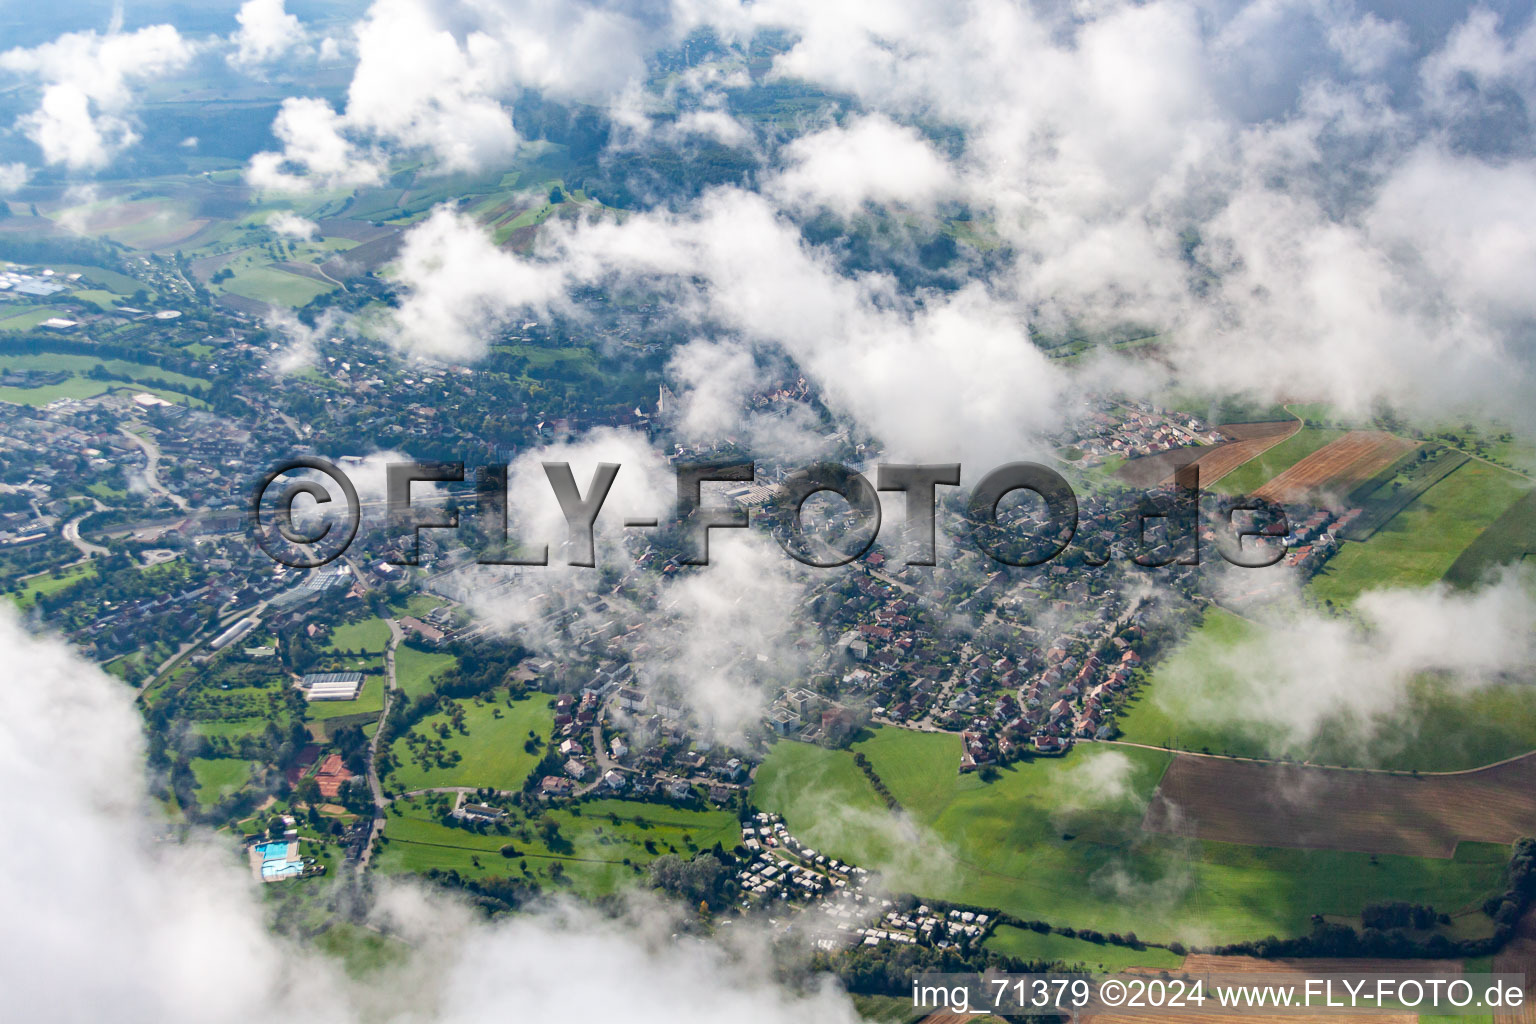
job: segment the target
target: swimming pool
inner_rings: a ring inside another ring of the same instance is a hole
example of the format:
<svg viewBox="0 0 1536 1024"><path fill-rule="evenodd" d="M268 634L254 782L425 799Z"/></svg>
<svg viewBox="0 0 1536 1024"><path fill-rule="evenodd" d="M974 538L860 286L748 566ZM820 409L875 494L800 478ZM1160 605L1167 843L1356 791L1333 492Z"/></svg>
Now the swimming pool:
<svg viewBox="0 0 1536 1024"><path fill-rule="evenodd" d="M288 862L286 860L280 863L265 860L261 869L262 879L268 879L290 877L299 875L302 870L301 864L294 862Z"/></svg>
<svg viewBox="0 0 1536 1024"><path fill-rule="evenodd" d="M286 841L271 842L257 845L256 849L262 856L264 862L279 860L287 860L290 842Z"/></svg>

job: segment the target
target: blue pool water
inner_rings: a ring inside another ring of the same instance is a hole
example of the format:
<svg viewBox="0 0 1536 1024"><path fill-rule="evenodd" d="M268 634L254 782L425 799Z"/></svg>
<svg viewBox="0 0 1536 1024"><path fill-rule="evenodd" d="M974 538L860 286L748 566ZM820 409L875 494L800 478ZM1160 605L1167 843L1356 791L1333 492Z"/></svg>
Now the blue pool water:
<svg viewBox="0 0 1536 1024"><path fill-rule="evenodd" d="M285 841L266 843L256 846L257 851L263 855L263 861L286 860L289 843Z"/></svg>
<svg viewBox="0 0 1536 1024"><path fill-rule="evenodd" d="M279 878L299 875L302 869L299 863L286 861L282 863L263 862L261 871L263 879L274 878Z"/></svg>

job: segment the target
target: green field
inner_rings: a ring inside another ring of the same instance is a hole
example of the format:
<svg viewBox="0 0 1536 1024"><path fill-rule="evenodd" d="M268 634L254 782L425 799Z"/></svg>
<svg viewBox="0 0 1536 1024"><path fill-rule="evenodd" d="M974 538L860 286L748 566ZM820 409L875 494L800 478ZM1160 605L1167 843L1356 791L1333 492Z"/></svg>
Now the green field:
<svg viewBox="0 0 1536 1024"><path fill-rule="evenodd" d="M37 327L44 321L55 316L67 316L66 312L50 307L26 306L13 309L0 305L0 331L28 331Z"/></svg>
<svg viewBox="0 0 1536 1024"><path fill-rule="evenodd" d="M37 354L0 354L0 370L63 370L82 375L99 365L104 366L109 372L125 376L134 381L154 380L181 387L204 387L210 384L208 380L161 368L154 365L113 358L103 359L95 356L53 352ZM121 382L109 380L108 385L121 386Z"/></svg>
<svg viewBox="0 0 1536 1024"><path fill-rule="evenodd" d="M240 789L249 779L249 762L235 758L193 758L190 763L197 782L199 804L211 805L223 797Z"/></svg>
<svg viewBox="0 0 1536 1024"><path fill-rule="evenodd" d="M447 786L486 786L499 789L518 789L542 755L553 726L552 697L539 695L509 704L499 696L489 701L463 700L465 734L452 729L448 714L441 712L426 717L413 728L416 733L432 740L440 740L447 751L458 751L461 759L455 764L440 764L435 757L425 766L412 756L406 736L395 739L390 751L395 768L388 778L387 787L398 792ZM538 735L538 749L535 754L524 749L530 729ZM437 727L448 727L448 737L442 740Z"/></svg>
<svg viewBox="0 0 1536 1024"><path fill-rule="evenodd" d="M1426 677L1415 682L1402 706L1385 709L1368 724L1340 718L1324 721L1317 735L1301 744L1283 730L1240 714L1252 704L1253 687L1264 684L1246 668L1264 661L1273 639L1265 635L1266 627L1214 609L1183 644L1158 663L1118 721L1121 740L1178 749L1265 758L1301 758L1324 764L1426 771L1460 770L1487 764L1536 749L1536 693L1520 681L1494 685L1464 693L1440 679Z"/></svg>
<svg viewBox="0 0 1536 1024"><path fill-rule="evenodd" d="M1160 947L1150 947L1139 950L1050 933L1041 934L1031 930L1000 924L984 945L995 952L1028 961L1058 961L1067 965L1080 964L1094 971L1114 972L1133 967L1172 969L1179 967L1185 958Z"/></svg>
<svg viewBox="0 0 1536 1024"><path fill-rule="evenodd" d="M1420 586L1439 580L1478 537L1521 497L1530 484L1511 472L1477 462L1467 462L1447 476L1394 517L1365 542L1346 542L1310 582L1309 591L1318 601L1348 604L1367 589L1392 586Z"/></svg>
<svg viewBox="0 0 1536 1024"><path fill-rule="evenodd" d="M334 627L327 648L333 651L364 651L374 653L382 653L387 647L390 635L389 627L384 619L375 617L353 622L345 623Z"/></svg>
<svg viewBox="0 0 1536 1024"><path fill-rule="evenodd" d="M56 576L51 572L30 578L24 582L23 587L18 593L13 594L13 598L22 609L30 608L38 596L52 594L81 580L96 575L97 566L91 562L81 562L65 568Z"/></svg>
<svg viewBox="0 0 1536 1024"><path fill-rule="evenodd" d="M1240 466L1213 485L1212 490L1224 494L1246 494L1256 490L1275 476L1343 435L1343 430L1305 426L1295 434Z"/></svg>
<svg viewBox="0 0 1536 1024"><path fill-rule="evenodd" d="M1536 490L1531 490L1513 504L1466 548L1443 576L1452 585L1464 588L1474 586L1492 570L1501 565L1519 563L1536 551Z"/></svg>
<svg viewBox="0 0 1536 1024"><path fill-rule="evenodd" d="M223 283L223 291L277 305L296 307L303 306L318 296L335 290L335 286L268 266L251 266L237 272L233 278Z"/></svg>
<svg viewBox="0 0 1536 1024"><path fill-rule="evenodd" d="M60 399L82 399L91 398L104 393L113 387L113 382L93 381L81 378L72 378L61 383L30 388L10 387L0 387L0 401L21 405L40 407Z"/></svg>
<svg viewBox="0 0 1536 1024"><path fill-rule="evenodd" d="M150 286L128 275L109 269L84 265L50 264L58 274L79 273L90 284L99 286L112 294L127 297L142 289L152 296L156 293Z"/></svg>
<svg viewBox="0 0 1536 1024"><path fill-rule="evenodd" d="M395 651L396 684L407 696L414 698L432 691L432 677L456 663L451 654L421 651L402 643Z"/></svg>
<svg viewBox="0 0 1536 1024"><path fill-rule="evenodd" d="M1010 766L992 784L958 772L959 740L955 735L884 729L858 745L910 817L889 815L852 764L852 753L781 741L759 769L753 798L761 807L781 812L795 833L822 851L883 872L887 885L916 895L1002 909L1022 918L1138 935L1151 941L1217 942L1307 932L1311 913L1357 914L1367 902L1395 899L1432 903L1449 911L1475 905L1499 884L1508 851L1499 845L1462 843L1454 859L1440 860L1238 846L1144 833L1140 816L1171 755L1142 749L1081 746L1066 757Z"/></svg>
<svg viewBox="0 0 1536 1024"><path fill-rule="evenodd" d="M613 891L638 876L637 869L669 851L685 857L719 842L728 849L741 839L735 815L720 811L698 811L620 800L582 802L579 816L567 808L548 812L559 827L559 837L552 846L521 818L511 819L505 835L494 831L484 835L440 824L418 800L392 804L384 833L386 842L375 863L384 873L423 872L431 868L456 871L468 877L521 876L520 863L527 862L530 876L544 885L552 884L551 867L559 862L568 882L582 895L593 896ZM499 851L510 842L517 854L508 858Z"/></svg>

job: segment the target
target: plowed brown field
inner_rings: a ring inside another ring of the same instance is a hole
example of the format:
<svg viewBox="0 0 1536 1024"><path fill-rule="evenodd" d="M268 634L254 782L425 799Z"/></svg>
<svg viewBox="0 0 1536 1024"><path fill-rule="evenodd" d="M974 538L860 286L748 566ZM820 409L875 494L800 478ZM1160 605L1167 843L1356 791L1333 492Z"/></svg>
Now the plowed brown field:
<svg viewBox="0 0 1536 1024"><path fill-rule="evenodd" d="M1536 833L1536 754L1466 773L1418 776L1291 765L1181 754L1170 764L1143 818L1144 829L1238 844L1450 858L1459 841L1511 842L1521 836Z"/></svg>
<svg viewBox="0 0 1536 1024"><path fill-rule="evenodd" d="M1255 496L1277 502L1299 501L1324 490L1345 492L1391 464L1417 443L1381 431L1351 431L1296 463L1267 482L1255 492Z"/></svg>

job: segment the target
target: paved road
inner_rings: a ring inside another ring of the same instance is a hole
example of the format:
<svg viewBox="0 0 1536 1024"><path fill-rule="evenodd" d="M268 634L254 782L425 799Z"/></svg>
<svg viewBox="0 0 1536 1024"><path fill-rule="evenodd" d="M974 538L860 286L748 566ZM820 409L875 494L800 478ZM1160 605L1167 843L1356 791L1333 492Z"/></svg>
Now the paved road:
<svg viewBox="0 0 1536 1024"><path fill-rule="evenodd" d="M183 511L187 511L191 508L185 498L171 491L160 482L158 476L158 465L160 458L160 450L153 440L134 433L123 427L119 432L142 449L146 458L145 474L147 483L152 492L167 498Z"/></svg>
<svg viewBox="0 0 1536 1024"><path fill-rule="evenodd" d="M62 536L87 558L109 555L108 548L86 541L81 537L79 525L85 515L81 515L65 523L62 529Z"/></svg>
<svg viewBox="0 0 1536 1024"><path fill-rule="evenodd" d="M397 690L395 659L396 648L403 637L403 632L395 618L386 619L390 632L390 639L385 652L386 689L379 724L369 742L367 758L367 776L375 811L369 838L361 854L357 867L358 872L367 871L375 843L383 831L385 823L385 808L387 804L377 772L376 757L379 738L383 731L383 723L389 712Z"/></svg>

